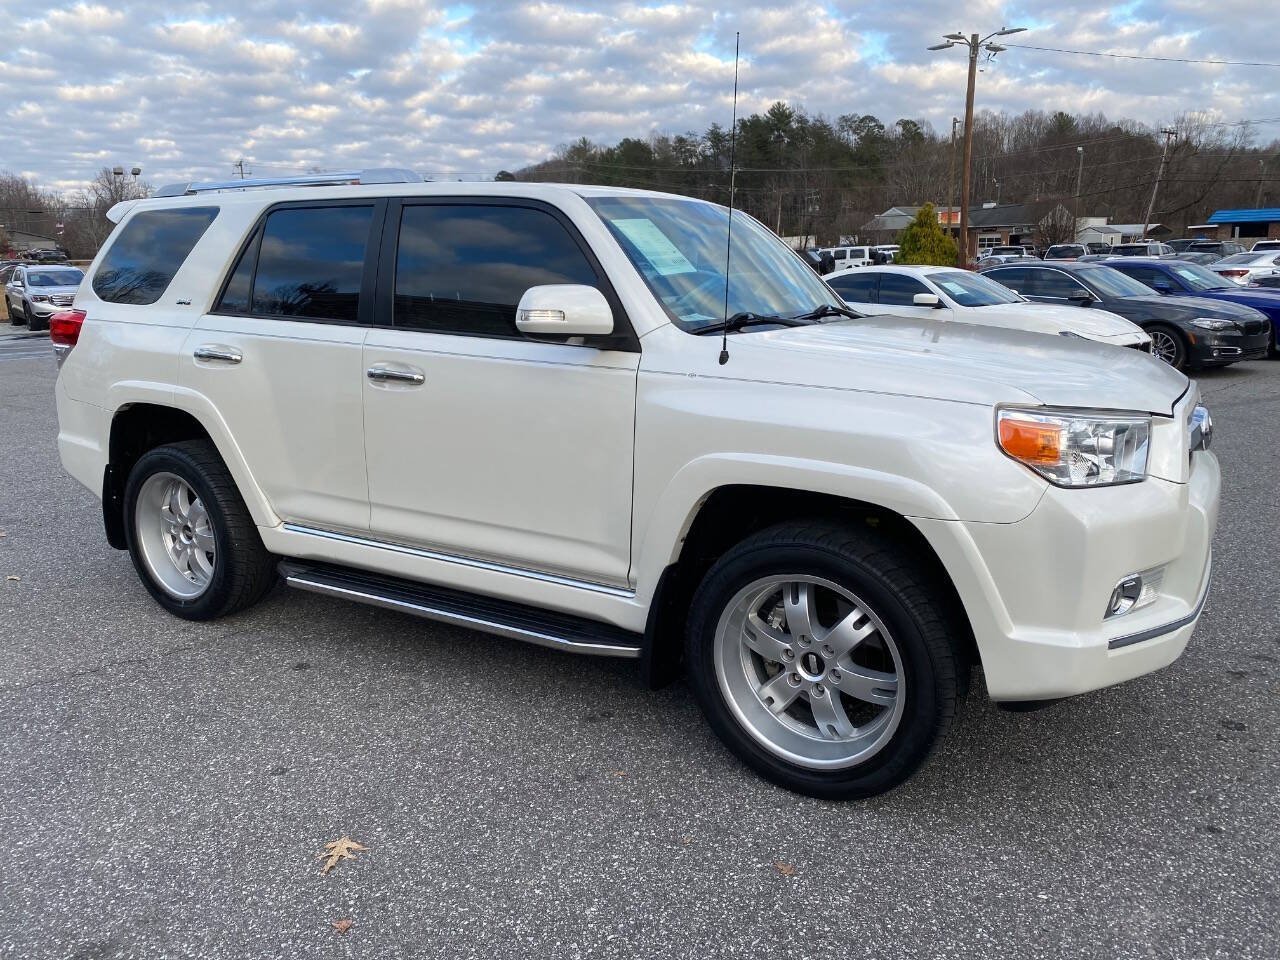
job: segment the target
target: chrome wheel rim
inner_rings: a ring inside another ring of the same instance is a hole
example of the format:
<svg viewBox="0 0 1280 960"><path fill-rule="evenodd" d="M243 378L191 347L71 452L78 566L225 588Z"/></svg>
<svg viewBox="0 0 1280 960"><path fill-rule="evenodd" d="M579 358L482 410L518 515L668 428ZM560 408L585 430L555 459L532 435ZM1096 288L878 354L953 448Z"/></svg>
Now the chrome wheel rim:
<svg viewBox="0 0 1280 960"><path fill-rule="evenodd" d="M1179 351L1179 347L1172 335L1164 331L1157 330L1150 333L1152 344L1152 351L1154 355L1163 361L1171 365L1175 365Z"/></svg>
<svg viewBox="0 0 1280 960"><path fill-rule="evenodd" d="M900 651L888 628L867 603L834 582L804 575L765 577L746 586L727 605L717 626L713 654L718 683L727 703L748 734L765 749L790 763L813 769L840 769L863 763L884 748L900 726L905 700L905 679Z"/></svg>
<svg viewBox="0 0 1280 960"><path fill-rule="evenodd" d="M216 544L212 525L206 508L191 486L176 474L161 472L152 475L144 482L138 494L134 516L136 538L143 561L154 582L174 598L187 600L197 598L209 588L216 565Z"/></svg>

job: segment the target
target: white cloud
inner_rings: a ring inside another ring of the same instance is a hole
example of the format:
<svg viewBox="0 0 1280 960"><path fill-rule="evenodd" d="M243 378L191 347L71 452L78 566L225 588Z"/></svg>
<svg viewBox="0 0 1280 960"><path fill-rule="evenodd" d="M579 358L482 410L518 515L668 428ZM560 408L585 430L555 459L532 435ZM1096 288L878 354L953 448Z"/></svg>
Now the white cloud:
<svg viewBox="0 0 1280 960"><path fill-rule="evenodd" d="M1027 22L1039 29L1009 39L1015 43L1175 57L1275 61L1268 31L1237 29L1254 18L1254 0L1144 0L1118 5L1102 0L1061 0L1052 6L1007 0L920 0L757 3L463 0L446 4L417 0L315 0L302 7L284 0L226 0L217 4L39 4L6 27L5 56L0 62L0 97L9 105L0 168L28 172L50 187L82 184L103 164L141 165L153 184L195 177L226 177L232 160L245 155L257 173L284 173L315 166L408 166L433 174L484 175L541 159L553 146L585 136L604 143L654 130L680 132L728 122L734 32L742 31L741 111L759 110L780 99L832 116L848 113L929 119L940 130L962 109L965 63L960 51L925 52L941 32ZM979 109L1096 111L1158 125L1184 111L1204 110L1228 120L1280 117L1280 70L1074 56L1010 47L979 75ZM1261 126L1264 141L1280 129Z"/></svg>

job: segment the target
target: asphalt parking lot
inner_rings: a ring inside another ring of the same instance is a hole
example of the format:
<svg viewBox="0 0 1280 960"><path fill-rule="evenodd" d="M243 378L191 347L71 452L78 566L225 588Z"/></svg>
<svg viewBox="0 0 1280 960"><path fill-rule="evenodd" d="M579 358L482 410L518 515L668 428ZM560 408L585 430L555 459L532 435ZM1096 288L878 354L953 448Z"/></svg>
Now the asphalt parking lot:
<svg viewBox="0 0 1280 960"><path fill-rule="evenodd" d="M683 684L647 692L629 662L583 659L280 588L246 615L202 625L166 616L139 584L127 557L105 544L97 499L61 472L55 445L54 363L45 338L0 339L0 724L5 759L0 800L0 958L230 957L939 957L1274 958L1280 955L1280 524L1276 490L1280 444L1280 362L1255 362L1201 376L1226 483L1210 604L1186 655L1164 672L1030 714L1009 714L971 696L942 752L907 786L871 802L837 805L792 796L750 775L713 739ZM323 876L317 852L346 834L369 849ZM345 936L329 924L354 920Z"/></svg>

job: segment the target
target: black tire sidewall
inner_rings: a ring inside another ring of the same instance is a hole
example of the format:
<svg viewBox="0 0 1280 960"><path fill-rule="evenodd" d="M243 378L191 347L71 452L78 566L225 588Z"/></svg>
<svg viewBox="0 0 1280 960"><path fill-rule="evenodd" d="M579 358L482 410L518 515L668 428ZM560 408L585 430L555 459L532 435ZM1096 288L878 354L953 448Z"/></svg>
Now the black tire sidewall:
<svg viewBox="0 0 1280 960"><path fill-rule="evenodd" d="M1183 371L1189 368L1189 354L1188 347L1183 336L1174 328L1164 324L1152 324L1147 328L1149 333L1153 331L1158 331L1172 338L1178 349L1178 355L1174 362L1168 365L1177 370Z"/></svg>
<svg viewBox="0 0 1280 960"><path fill-rule="evenodd" d="M227 606L236 558L229 540L224 509L203 471L180 450L172 447L161 447L144 454L130 472L124 495L124 525L128 552L141 581L155 600L168 611L184 619L201 620L218 617ZM137 499L142 486L149 477L160 472L173 473L188 483L197 494L208 513L214 537L216 558L213 576L208 588L197 598L187 599L173 597L156 582L148 569L137 540L136 519Z"/></svg>
<svg viewBox="0 0 1280 960"><path fill-rule="evenodd" d="M945 726L941 719L940 702L945 692L938 687L943 673L923 637L921 626L900 593L869 566L842 554L810 545L761 546L714 566L695 596L689 627L687 651L693 688L711 726L736 756L771 781L795 792L826 799L853 799L881 793L901 783L927 759ZM719 686L714 661L714 639L720 617L731 599L746 584L761 577L801 573L822 578L845 587L870 606L892 634L904 665L906 701L899 727L888 744L862 764L841 770L817 771L789 763L761 746L739 723Z"/></svg>

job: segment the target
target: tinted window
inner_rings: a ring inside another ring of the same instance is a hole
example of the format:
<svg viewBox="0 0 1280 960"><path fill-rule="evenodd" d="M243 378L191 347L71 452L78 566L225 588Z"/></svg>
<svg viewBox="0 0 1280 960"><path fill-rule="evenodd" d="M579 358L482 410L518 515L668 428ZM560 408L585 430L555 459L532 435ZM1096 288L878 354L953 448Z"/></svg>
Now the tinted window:
<svg viewBox="0 0 1280 960"><path fill-rule="evenodd" d="M105 301L128 304L151 304L159 299L195 245L218 213L217 207L190 207L140 212L130 219L107 252L92 282L95 293Z"/></svg>
<svg viewBox="0 0 1280 960"><path fill-rule="evenodd" d="M1003 285L983 275L957 270L930 273L930 279L936 286L941 287L958 305L966 307L978 307L1021 302L1020 298Z"/></svg>
<svg viewBox="0 0 1280 960"><path fill-rule="evenodd" d="M1113 268L1139 281L1148 286L1153 287L1157 281L1162 282L1167 287L1174 285L1172 280L1162 272L1154 268L1145 266L1135 265L1117 266Z"/></svg>
<svg viewBox="0 0 1280 960"><path fill-rule="evenodd" d="M833 256L834 259L839 260L847 259L848 253L846 250L841 249L834 251Z"/></svg>
<svg viewBox="0 0 1280 960"><path fill-rule="evenodd" d="M253 272L257 259L258 245L261 234L260 230L254 233L241 255L230 279L215 310L221 313L248 313L251 301Z"/></svg>
<svg viewBox="0 0 1280 960"><path fill-rule="evenodd" d="M992 279L1024 296L1030 296L1035 294L1033 276L1039 272L1022 268L1010 267L990 271L982 274Z"/></svg>
<svg viewBox="0 0 1280 960"><path fill-rule="evenodd" d="M373 210L372 206L339 206L331 207L277 209L268 216L264 227L251 299L253 314L319 319L357 323L359 299L366 250Z"/></svg>
<svg viewBox="0 0 1280 960"><path fill-rule="evenodd" d="M844 299L851 302L870 303L875 302L874 298L877 274L871 272L855 271L848 271L840 276L832 278L829 283Z"/></svg>
<svg viewBox="0 0 1280 960"><path fill-rule="evenodd" d="M430 204L406 206L402 212L394 288L394 324L398 326L452 333L505 337L516 336L515 319L518 302L529 287L547 284L578 284L597 286L597 276L572 237L552 215L538 209L481 205Z"/></svg>
<svg viewBox="0 0 1280 960"><path fill-rule="evenodd" d="M1036 295L1041 297L1063 299L1078 297L1087 292L1084 287L1070 276L1055 270L1038 270L1035 277Z"/></svg>
<svg viewBox="0 0 1280 960"><path fill-rule="evenodd" d="M878 292L878 302L882 305L913 305L913 298L916 293L931 293L924 284L912 277L900 274L885 273L880 276L880 282Z"/></svg>

